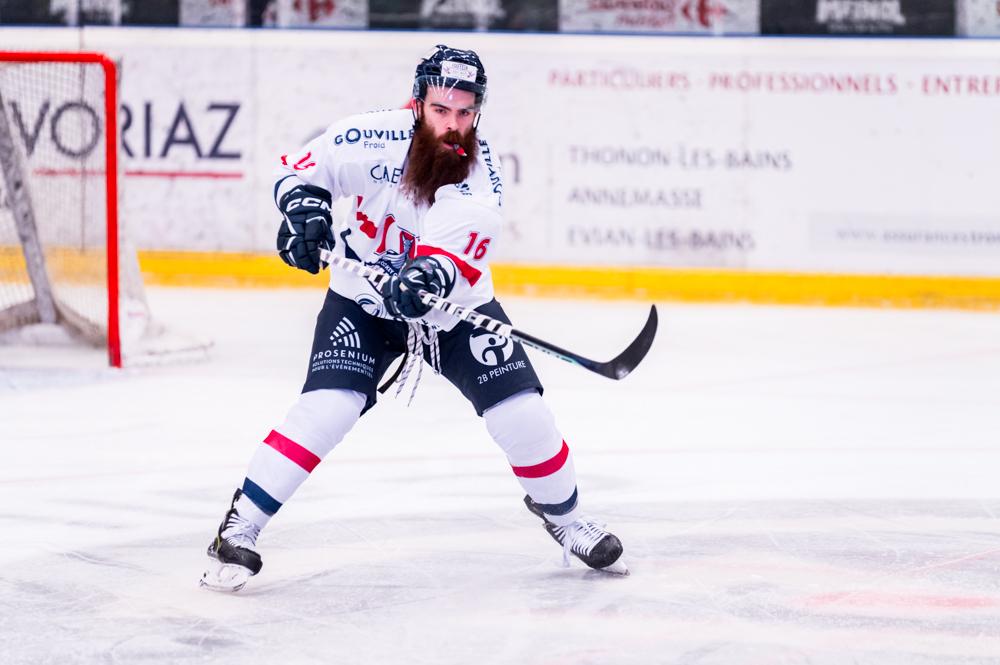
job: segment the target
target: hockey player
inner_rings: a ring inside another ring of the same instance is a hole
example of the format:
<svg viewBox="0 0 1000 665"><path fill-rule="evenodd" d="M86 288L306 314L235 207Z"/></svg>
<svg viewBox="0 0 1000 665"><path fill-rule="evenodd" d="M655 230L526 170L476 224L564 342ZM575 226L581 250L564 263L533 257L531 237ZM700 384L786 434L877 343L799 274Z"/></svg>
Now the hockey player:
<svg viewBox="0 0 1000 665"><path fill-rule="evenodd" d="M314 274L326 267L323 251L375 266L393 277L380 291L369 281L342 270L331 269L330 284L315 330L310 365L302 393L282 424L268 434L251 459L247 474L207 551L213 562L201 583L213 589L237 591L262 567L256 544L259 532L319 463L376 402L376 387L392 361L406 354L397 371L401 385L424 360L443 375L470 401L503 452L526 493L524 502L564 550L565 562L571 553L593 568L627 575L619 539L580 512L572 455L541 395L542 387L521 345L474 328L422 303L417 293L427 291L509 323L494 295L489 263L491 246L500 233L503 180L495 150L476 130L487 91L487 77L477 53L438 45L417 64L410 108L351 116L335 123L298 152L283 156L273 196L283 218L278 234L278 251L285 263ZM333 230L331 202L350 196L353 212ZM502 365L507 372L484 371Z"/></svg>

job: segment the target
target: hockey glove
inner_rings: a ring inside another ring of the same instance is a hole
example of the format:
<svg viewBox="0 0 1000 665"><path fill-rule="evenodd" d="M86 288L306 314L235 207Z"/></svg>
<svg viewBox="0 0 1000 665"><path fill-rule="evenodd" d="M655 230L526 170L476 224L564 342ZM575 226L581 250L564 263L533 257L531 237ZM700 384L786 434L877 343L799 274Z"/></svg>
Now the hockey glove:
<svg viewBox="0 0 1000 665"><path fill-rule="evenodd" d="M311 185L299 185L282 196L278 206L284 217L277 234L277 249L282 260L289 265L316 274L327 265L320 258L320 250L332 251L335 245L335 240L332 229L331 196L325 189Z"/></svg>
<svg viewBox="0 0 1000 665"><path fill-rule="evenodd" d="M454 278L440 262L429 256L415 258L404 266L399 273L384 285L381 292L387 310L392 316L411 319L424 316L432 308L421 301L418 292L423 291L442 297L448 297L454 285Z"/></svg>

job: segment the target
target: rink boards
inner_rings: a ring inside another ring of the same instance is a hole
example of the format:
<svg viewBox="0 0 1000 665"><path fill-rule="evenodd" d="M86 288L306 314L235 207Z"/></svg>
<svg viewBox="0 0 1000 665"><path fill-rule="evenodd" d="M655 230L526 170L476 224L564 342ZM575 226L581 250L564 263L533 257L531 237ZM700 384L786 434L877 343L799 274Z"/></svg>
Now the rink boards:
<svg viewBox="0 0 1000 665"><path fill-rule="evenodd" d="M584 267L498 263L491 266L497 292L504 295L607 298L699 302L741 302L838 306L946 307L968 309L996 309L1000 304L1000 278L818 274L704 269L683 269L648 267ZM250 254L210 254L195 252L140 252L140 260L147 283L165 286L201 286L223 288L264 288L287 287L320 288L329 280L327 274L314 275L290 269L275 256Z"/></svg>
<svg viewBox="0 0 1000 665"><path fill-rule="evenodd" d="M995 68L1000 42L961 40L853 40L311 31L89 29L0 29L5 48L84 48L104 51L121 60L123 183L122 214L154 283L292 285L308 278L286 270L272 257L275 217L269 187L275 159L317 134L333 119L374 108L399 107L406 99L413 61L431 44L443 42L479 50L490 76L490 95L481 127L504 163L505 234L492 257L501 291L778 302L934 304L988 307L1000 302L999 164L993 157L1000 149L1000 78ZM20 108L24 145L57 140L69 113L55 114L67 100L53 99L48 108Z"/></svg>

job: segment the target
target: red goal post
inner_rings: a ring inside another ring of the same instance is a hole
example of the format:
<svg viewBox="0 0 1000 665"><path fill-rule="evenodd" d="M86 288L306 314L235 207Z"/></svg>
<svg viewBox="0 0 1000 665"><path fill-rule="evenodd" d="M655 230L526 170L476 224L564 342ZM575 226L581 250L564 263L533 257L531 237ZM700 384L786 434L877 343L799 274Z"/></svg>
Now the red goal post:
<svg viewBox="0 0 1000 665"><path fill-rule="evenodd" d="M91 171L81 159L79 166L81 179L93 175L103 175L106 271L106 320L95 328L103 328L110 366L122 367L121 302L119 253L118 174L117 66L105 54L89 52L22 52L0 51L0 68L19 64L23 66L62 63L72 65L94 65L103 72L103 110L102 127L104 154L103 167ZM4 127L0 126L0 165L5 167L0 176L6 175L6 197L16 222L26 265L43 257L30 258L33 252L45 253L39 244L49 240L39 235L37 227L44 224L44 220L32 220L37 203L29 198L45 188L36 181L21 150L14 146L13 134L6 110L0 105L0 125L6 124L7 146L4 145ZM36 309L45 310L32 316L29 312L26 319L56 324L52 319L97 318L96 312L70 312L72 307L60 307L58 289L38 282L48 279L44 265L32 268L29 264L28 271L36 302L51 299L51 303L35 302ZM14 101L5 101L4 79L0 76L0 104L8 104L10 109L17 109ZM57 168L46 175L74 175L73 167L61 171ZM24 227L30 222L36 225L33 242L30 237L32 231ZM24 134L24 121L20 118L20 133ZM24 311L31 308L21 307L21 317L25 319ZM39 132L36 128L34 141L38 140ZM41 294L39 290L48 290L48 295ZM9 304L0 302L0 309Z"/></svg>

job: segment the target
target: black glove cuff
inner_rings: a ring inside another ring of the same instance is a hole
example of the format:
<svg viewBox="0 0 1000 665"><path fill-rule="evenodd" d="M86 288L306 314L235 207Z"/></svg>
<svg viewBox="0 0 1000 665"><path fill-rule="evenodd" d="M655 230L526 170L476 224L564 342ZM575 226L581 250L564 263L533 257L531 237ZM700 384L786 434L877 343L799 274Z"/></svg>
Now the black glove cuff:
<svg viewBox="0 0 1000 665"><path fill-rule="evenodd" d="M289 210L290 204L294 201L304 201L292 208L322 208L324 203L328 212L332 203L332 196L328 191L321 187L308 184L302 184L293 188L280 197L278 205L279 209L285 213L293 212ZM310 204L305 202L311 198L319 199L321 202Z"/></svg>

